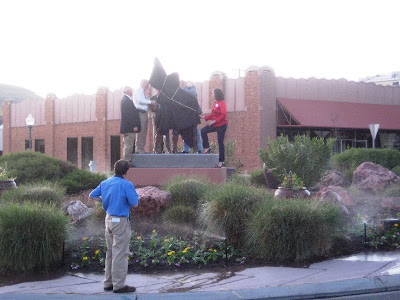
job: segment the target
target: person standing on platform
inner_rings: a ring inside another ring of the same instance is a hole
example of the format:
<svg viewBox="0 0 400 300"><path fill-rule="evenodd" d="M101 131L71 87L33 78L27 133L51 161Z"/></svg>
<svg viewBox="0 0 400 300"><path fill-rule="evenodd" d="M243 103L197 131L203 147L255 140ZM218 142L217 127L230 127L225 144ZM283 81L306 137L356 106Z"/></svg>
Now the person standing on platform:
<svg viewBox="0 0 400 300"><path fill-rule="evenodd" d="M124 160L118 160L114 165L114 176L102 182L90 193L89 198L102 203L104 209L106 213L105 222L105 236L107 247L105 266L105 271L104 290L116 293L126 293L135 292L136 288L132 286L125 285L128 268L129 244L131 235L130 212L130 207L136 207L139 202L139 198L134 186L130 181L123 179L129 169L129 163Z"/></svg>
<svg viewBox="0 0 400 300"><path fill-rule="evenodd" d="M123 134L123 140L124 144L123 153L123 160L131 162L132 154L134 151L134 147L136 136L141 130L141 126L139 112L136 108L132 98L133 92L131 87L127 86L123 88L123 96L121 100L121 118L120 133Z"/></svg>
<svg viewBox="0 0 400 300"><path fill-rule="evenodd" d="M145 149L147 133L148 129L148 106L152 104L156 105L155 101L149 100L146 96L146 91L149 86L148 80L144 79L141 82L140 87L134 91L135 105L139 112L141 126L141 130L139 134L137 134L136 139L136 153L141 154L145 153Z"/></svg>
<svg viewBox="0 0 400 300"><path fill-rule="evenodd" d="M221 89L215 88L212 92L212 96L215 101L212 108L211 114L204 117L204 118L207 123L207 125L201 129L201 134L203 142L203 153L210 153L209 142L208 137L208 133L217 132L217 137L219 149L219 160L218 167L222 167L224 163L225 158L225 154L224 139L227 128L228 123L227 119L227 115L226 104L224 100L224 94Z"/></svg>

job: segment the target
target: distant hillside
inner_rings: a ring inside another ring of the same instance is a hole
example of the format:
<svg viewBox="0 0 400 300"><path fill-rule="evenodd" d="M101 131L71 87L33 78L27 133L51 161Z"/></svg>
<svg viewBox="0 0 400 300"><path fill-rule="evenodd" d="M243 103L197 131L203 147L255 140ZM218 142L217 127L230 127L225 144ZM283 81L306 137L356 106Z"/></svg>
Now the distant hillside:
<svg viewBox="0 0 400 300"><path fill-rule="evenodd" d="M25 88L20 87L11 85L5 84L0 83L0 104L2 105L3 101L8 100L12 101L13 102L17 102L28 99L33 99L42 98L36 94L32 91Z"/></svg>
<svg viewBox="0 0 400 300"><path fill-rule="evenodd" d="M13 102L19 102L28 99L43 99L32 91L25 88L0 83L0 124L2 124L2 105L5 100L7 100Z"/></svg>

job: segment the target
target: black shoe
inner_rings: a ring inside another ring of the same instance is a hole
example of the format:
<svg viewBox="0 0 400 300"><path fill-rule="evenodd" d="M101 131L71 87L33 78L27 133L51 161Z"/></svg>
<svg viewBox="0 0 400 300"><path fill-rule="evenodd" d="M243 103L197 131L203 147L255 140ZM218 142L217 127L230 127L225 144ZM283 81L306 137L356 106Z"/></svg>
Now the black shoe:
<svg viewBox="0 0 400 300"><path fill-rule="evenodd" d="M189 154L189 152L183 151L182 150L181 154Z"/></svg>
<svg viewBox="0 0 400 300"><path fill-rule="evenodd" d="M126 286L120 289L114 290L112 291L115 293L131 293L136 291L136 288L135 287L126 285Z"/></svg>
<svg viewBox="0 0 400 300"><path fill-rule="evenodd" d="M104 291L112 291L113 289L113 285L112 285L108 287L104 287Z"/></svg>

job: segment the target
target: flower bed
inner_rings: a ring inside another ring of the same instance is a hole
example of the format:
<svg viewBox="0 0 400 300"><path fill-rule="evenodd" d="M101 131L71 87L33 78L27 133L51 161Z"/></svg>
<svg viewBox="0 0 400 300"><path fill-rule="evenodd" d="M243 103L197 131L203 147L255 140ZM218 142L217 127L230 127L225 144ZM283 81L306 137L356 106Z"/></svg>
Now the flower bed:
<svg viewBox="0 0 400 300"><path fill-rule="evenodd" d="M132 231L130 243L130 249L131 253L128 258L129 262L129 272L142 272L165 271L179 269L200 268L204 266L220 266L225 264L234 265L243 265L246 259L241 252L226 244L224 240L209 239L204 240L195 232L193 236L182 239L174 236L160 236L155 229L149 236L142 236ZM67 242L65 261L65 267L68 271L103 272L105 264L106 246L104 237L85 237L80 240Z"/></svg>

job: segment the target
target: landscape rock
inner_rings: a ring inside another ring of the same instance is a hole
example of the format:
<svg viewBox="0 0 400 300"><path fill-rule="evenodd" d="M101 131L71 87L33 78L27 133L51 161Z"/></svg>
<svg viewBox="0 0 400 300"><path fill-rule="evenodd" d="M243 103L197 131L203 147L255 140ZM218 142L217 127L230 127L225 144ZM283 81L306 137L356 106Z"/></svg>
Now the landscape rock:
<svg viewBox="0 0 400 300"><path fill-rule="evenodd" d="M352 206L355 204L354 203L351 197L342 187L336 186L329 186L320 190L316 195L317 198L323 201L327 201L332 204L338 207L342 213L348 216L349 214L348 206Z"/></svg>
<svg viewBox="0 0 400 300"><path fill-rule="evenodd" d="M356 186L357 189L369 192L375 194L379 191L384 189L391 184L400 182L400 177L391 171L385 168L380 165L369 162L364 162L354 171L352 184Z"/></svg>
<svg viewBox="0 0 400 300"><path fill-rule="evenodd" d="M342 187L346 185L346 182L341 172L340 172L336 170L328 170L324 175L320 182L319 183L319 188L321 188L329 186L338 186Z"/></svg>
<svg viewBox="0 0 400 300"><path fill-rule="evenodd" d="M64 209L67 215L69 215L74 222L85 219L86 218L93 214L94 211L93 208L90 208L79 200L71 200L63 205L63 209Z"/></svg>
<svg viewBox="0 0 400 300"><path fill-rule="evenodd" d="M139 205L134 209L135 215L142 217L149 218L154 218L160 216L161 212L172 204L172 198L171 194L167 191L158 189L158 188L151 186L147 186L142 188L137 188L136 190L139 196Z"/></svg>
<svg viewBox="0 0 400 300"><path fill-rule="evenodd" d="M341 201L347 207L351 207L355 205L353 197L343 188L339 186L335 186L331 185L321 189L316 195L317 198L322 199L330 194L332 194L332 195L336 194L340 197ZM331 191L330 193L326 192Z"/></svg>

